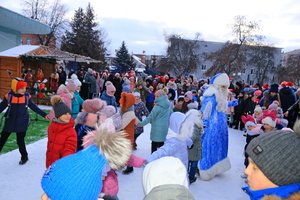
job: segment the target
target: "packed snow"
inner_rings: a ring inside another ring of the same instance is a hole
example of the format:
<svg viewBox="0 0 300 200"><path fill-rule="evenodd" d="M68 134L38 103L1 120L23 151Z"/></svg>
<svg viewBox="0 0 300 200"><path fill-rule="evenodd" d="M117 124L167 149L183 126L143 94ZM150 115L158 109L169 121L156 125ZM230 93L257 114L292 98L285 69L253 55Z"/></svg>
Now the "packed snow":
<svg viewBox="0 0 300 200"><path fill-rule="evenodd" d="M18 199L33 200L41 199L40 198L43 192L40 183L40 181L45 169L45 156L47 140L46 138L26 146L29 154L29 162L22 166L18 164L20 157L18 150L15 150L0 156L0 200L14 200ZM196 200L235 200L248 199L247 195L241 190L241 187L245 186L245 180L241 178L244 168L243 162L244 158L243 154L243 150L245 143L245 137L243 137L242 132L234 129L229 129L229 157L231 161L232 167L229 171L209 181L202 181L199 179L189 187ZM119 192L118 196L120 200L138 200L143 199L144 193L142 183L142 176L143 168L135 168L133 173L124 176L121 171L118 172L119 186ZM133 152L136 155L144 157L148 157L151 151L150 132L151 125L149 123L144 129L144 133L137 139L137 150Z"/></svg>

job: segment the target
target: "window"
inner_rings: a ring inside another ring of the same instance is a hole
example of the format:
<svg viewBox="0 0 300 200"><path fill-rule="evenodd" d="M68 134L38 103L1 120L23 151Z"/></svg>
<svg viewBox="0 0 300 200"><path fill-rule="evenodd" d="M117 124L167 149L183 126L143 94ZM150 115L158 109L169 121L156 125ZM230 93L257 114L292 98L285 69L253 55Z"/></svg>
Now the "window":
<svg viewBox="0 0 300 200"><path fill-rule="evenodd" d="M29 38L26 39L26 44L29 45L31 44L31 39Z"/></svg>
<svg viewBox="0 0 300 200"><path fill-rule="evenodd" d="M252 69L250 70L250 74L254 74L254 71L256 70Z"/></svg>
<svg viewBox="0 0 300 200"><path fill-rule="evenodd" d="M206 70L206 65L201 65L201 70Z"/></svg>

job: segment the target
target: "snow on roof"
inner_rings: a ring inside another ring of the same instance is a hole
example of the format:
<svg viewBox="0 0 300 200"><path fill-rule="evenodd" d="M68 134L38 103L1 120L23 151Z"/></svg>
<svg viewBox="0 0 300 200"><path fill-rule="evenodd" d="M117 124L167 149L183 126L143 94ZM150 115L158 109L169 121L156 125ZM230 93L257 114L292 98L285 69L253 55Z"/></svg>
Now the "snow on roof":
<svg viewBox="0 0 300 200"><path fill-rule="evenodd" d="M77 62L94 63L101 63L101 61L96 60L89 57L71 53L55 48L46 46L30 45L21 45L16 47L0 52L0 56L14 57L18 57L23 56L26 58L32 57L39 58L52 59L64 61L73 61Z"/></svg>
<svg viewBox="0 0 300 200"><path fill-rule="evenodd" d="M146 66L143 62L142 64L141 58L138 57L134 55L132 55L133 59L133 61L136 65L136 67L145 67Z"/></svg>
<svg viewBox="0 0 300 200"><path fill-rule="evenodd" d="M40 47L41 46L35 45L21 45L14 47L10 49L0 52L0 56L14 57L18 57L22 55L30 52Z"/></svg>

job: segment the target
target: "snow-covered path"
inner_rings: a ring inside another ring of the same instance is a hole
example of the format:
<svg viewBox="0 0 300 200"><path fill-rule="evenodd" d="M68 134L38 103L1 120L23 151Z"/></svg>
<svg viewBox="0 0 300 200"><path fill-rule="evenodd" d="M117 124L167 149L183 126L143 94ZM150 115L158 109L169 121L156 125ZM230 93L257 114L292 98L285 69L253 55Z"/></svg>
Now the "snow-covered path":
<svg viewBox="0 0 300 200"><path fill-rule="evenodd" d="M20 157L18 149L0 156L0 200L15 200L19 199L30 200L35 200L40 199L40 197L43 192L40 185L40 180L45 169L45 158L46 144L47 140L44 139L27 146L30 161L23 166L19 166L18 163ZM217 177L210 181L202 181L198 180L189 187L197 200L237 200L248 199L247 195L243 193L243 192L240 188L245 185L244 180L239 177L243 171L243 148L245 143L245 139L240 131L229 129L229 156L232 166L231 170ZM120 171L118 174L120 191L118 196L120 200L139 200L143 199L144 195L142 184L142 174L143 168L135 168L133 173L129 175L123 175ZM137 139L138 149L133 153L140 156L145 157L150 156L150 143L149 139L150 125L147 125L143 134Z"/></svg>

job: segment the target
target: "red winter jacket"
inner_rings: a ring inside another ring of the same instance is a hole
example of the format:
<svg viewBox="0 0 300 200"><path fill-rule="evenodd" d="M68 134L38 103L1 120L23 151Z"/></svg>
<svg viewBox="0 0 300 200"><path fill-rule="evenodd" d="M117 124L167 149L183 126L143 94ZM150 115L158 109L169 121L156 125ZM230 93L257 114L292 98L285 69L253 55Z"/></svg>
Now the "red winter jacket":
<svg viewBox="0 0 300 200"><path fill-rule="evenodd" d="M76 152L77 146L77 137L76 132L74 128L74 121L71 117L71 121L69 123L65 124L52 121L48 128L48 139L46 157L46 166L47 168L53 163L57 160L63 157L67 156Z"/></svg>

